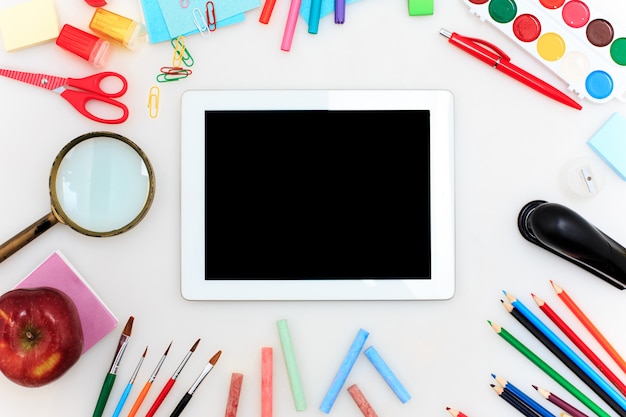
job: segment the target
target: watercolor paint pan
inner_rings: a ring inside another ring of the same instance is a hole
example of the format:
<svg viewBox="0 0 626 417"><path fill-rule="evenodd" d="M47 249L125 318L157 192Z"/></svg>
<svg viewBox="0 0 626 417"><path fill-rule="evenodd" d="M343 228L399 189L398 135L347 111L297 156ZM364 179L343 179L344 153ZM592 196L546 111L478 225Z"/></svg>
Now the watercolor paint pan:
<svg viewBox="0 0 626 417"><path fill-rule="evenodd" d="M624 27L597 10L590 0L463 0L470 9L471 13L493 25L541 62L568 84L568 89L578 94L579 98L598 103L604 103L616 98L626 102L626 33L618 34L615 29Z"/></svg>

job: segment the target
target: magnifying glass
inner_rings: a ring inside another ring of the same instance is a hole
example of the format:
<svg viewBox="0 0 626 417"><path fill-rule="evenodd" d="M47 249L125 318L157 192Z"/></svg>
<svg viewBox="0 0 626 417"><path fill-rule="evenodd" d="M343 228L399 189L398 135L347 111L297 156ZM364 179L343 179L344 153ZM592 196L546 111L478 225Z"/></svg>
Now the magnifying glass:
<svg viewBox="0 0 626 417"><path fill-rule="evenodd" d="M70 142L62 149L53 162L49 182L51 205L51 212L44 216L0 246L0 263L54 225L60 223L68 225L73 229L88 236L103 237L117 235L130 229L140 222L148 211L154 198L155 182L153 169L145 154L134 142L123 136L110 132L92 132L80 136Z"/></svg>

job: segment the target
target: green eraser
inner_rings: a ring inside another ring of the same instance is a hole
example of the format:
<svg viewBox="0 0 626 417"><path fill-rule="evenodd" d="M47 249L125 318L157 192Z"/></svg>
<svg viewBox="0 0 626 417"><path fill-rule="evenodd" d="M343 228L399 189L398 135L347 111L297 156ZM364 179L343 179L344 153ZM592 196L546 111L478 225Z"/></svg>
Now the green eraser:
<svg viewBox="0 0 626 417"><path fill-rule="evenodd" d="M433 15L434 11L434 0L408 0L408 5L409 15L412 16Z"/></svg>

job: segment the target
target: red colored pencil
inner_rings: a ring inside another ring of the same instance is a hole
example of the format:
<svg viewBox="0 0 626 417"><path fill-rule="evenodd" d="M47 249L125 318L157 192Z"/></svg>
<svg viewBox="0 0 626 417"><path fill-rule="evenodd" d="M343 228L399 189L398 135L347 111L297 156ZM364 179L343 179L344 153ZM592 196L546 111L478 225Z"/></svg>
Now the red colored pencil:
<svg viewBox="0 0 626 417"><path fill-rule="evenodd" d="M584 313L562 288L558 286L552 281L550 281L556 293L559 297L579 320L602 346L611 357L619 366L626 373L626 361L621 357L617 351L602 334Z"/></svg>
<svg viewBox="0 0 626 417"><path fill-rule="evenodd" d="M466 414L459 410L453 409L449 407L446 407L446 410L454 417L468 417Z"/></svg>
<svg viewBox="0 0 626 417"><path fill-rule="evenodd" d="M574 332L557 314L545 301L533 294L532 295L533 298L542 312L544 312L549 319L571 340L573 344L581 350L584 354L607 378L613 384L624 394L626 394L626 386L596 354L585 344L583 340L579 337Z"/></svg>

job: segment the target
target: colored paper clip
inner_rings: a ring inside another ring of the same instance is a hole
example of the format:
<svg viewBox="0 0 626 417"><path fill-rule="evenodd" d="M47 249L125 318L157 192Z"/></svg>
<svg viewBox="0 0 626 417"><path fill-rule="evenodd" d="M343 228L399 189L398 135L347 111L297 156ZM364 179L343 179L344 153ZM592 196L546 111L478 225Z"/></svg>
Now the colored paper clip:
<svg viewBox="0 0 626 417"><path fill-rule="evenodd" d="M182 78L185 78L193 72L189 69L187 69L180 67L162 67L160 70L161 73L157 75L156 80L159 82L167 82L176 81Z"/></svg>
<svg viewBox="0 0 626 417"><path fill-rule="evenodd" d="M180 0L180 5L182 8L186 8L189 7L190 3L190 1L188 0Z"/></svg>
<svg viewBox="0 0 626 417"><path fill-rule="evenodd" d="M189 67L193 66L194 60L185 45L184 37L185 36L181 35L171 40L171 43L174 48L174 53L172 65L174 67L181 67L183 64Z"/></svg>
<svg viewBox="0 0 626 417"><path fill-rule="evenodd" d="M205 6L206 12L206 18L208 23L208 27L210 31L215 31L217 27L216 26L216 22L215 7L213 2L208 0Z"/></svg>
<svg viewBox="0 0 626 417"><path fill-rule="evenodd" d="M160 90L158 86L152 86L150 89L148 101L149 116L152 118L157 118L159 110Z"/></svg>
<svg viewBox="0 0 626 417"><path fill-rule="evenodd" d="M206 21L204 16L201 10L195 7L192 13L193 15L193 22L200 34L204 37L208 37L210 34L209 28Z"/></svg>

